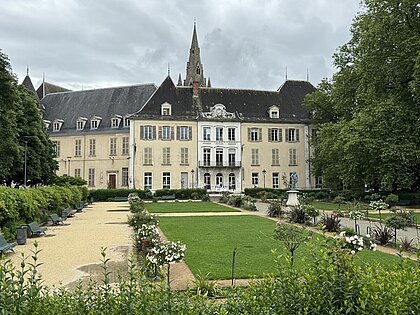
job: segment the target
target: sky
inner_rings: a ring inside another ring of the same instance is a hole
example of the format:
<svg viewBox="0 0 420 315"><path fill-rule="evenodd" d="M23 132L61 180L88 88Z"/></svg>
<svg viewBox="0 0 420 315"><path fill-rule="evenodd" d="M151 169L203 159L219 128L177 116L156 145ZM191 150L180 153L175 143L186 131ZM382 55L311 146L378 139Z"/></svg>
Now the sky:
<svg viewBox="0 0 420 315"><path fill-rule="evenodd" d="M288 79L305 80L309 73L309 81L316 86L324 78L330 78L336 70L333 66L333 53L350 39L350 29L353 18L361 10L359 0L138 0L0 0L0 48L8 57L20 84L26 74L27 69L36 88L40 85L45 72L45 81L75 90L147 83L155 83L158 87L167 75L169 63L170 75L176 84L179 72L184 79L191 42L194 18L197 24L198 38L205 77L210 77L213 87L226 87L262 90L275 90L286 80L286 67Z"/></svg>

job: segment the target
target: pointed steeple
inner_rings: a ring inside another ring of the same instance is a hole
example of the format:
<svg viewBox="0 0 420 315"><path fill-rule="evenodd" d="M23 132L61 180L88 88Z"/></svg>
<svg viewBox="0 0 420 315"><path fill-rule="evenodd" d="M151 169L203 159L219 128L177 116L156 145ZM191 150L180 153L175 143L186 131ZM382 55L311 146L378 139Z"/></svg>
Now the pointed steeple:
<svg viewBox="0 0 420 315"><path fill-rule="evenodd" d="M29 75L29 67L27 67L26 75L22 83L22 87L23 85L27 90L33 94L37 101L39 101L39 98L34 87Z"/></svg>
<svg viewBox="0 0 420 315"><path fill-rule="evenodd" d="M177 86L182 86L182 82L181 73L179 73L178 82L177 81Z"/></svg>
<svg viewBox="0 0 420 315"><path fill-rule="evenodd" d="M207 87L210 88L212 87L211 84L210 76L207 81Z"/></svg>
<svg viewBox="0 0 420 315"><path fill-rule="evenodd" d="M203 67L200 56L200 51L197 34L196 28L196 24L194 21L193 35L191 44L189 57L189 61L187 62L186 75L184 82L184 86L192 86L194 82L198 82L199 86L204 87L206 86L205 81Z"/></svg>

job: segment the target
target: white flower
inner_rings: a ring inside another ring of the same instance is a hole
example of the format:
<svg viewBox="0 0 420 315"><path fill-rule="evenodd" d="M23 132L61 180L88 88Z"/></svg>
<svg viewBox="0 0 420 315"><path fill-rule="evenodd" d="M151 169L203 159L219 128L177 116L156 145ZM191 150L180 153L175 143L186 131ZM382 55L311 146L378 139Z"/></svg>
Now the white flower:
<svg viewBox="0 0 420 315"><path fill-rule="evenodd" d="M370 234L366 234L366 237L369 238L370 238Z"/></svg>
<svg viewBox="0 0 420 315"><path fill-rule="evenodd" d="M351 254L353 254L354 256L355 252L354 250L353 250L351 250Z"/></svg>

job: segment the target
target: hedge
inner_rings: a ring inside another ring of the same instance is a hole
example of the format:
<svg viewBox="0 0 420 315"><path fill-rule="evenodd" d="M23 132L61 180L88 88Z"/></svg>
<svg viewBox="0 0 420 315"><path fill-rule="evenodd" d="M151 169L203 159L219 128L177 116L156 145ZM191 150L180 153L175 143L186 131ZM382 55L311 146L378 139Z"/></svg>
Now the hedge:
<svg viewBox="0 0 420 315"><path fill-rule="evenodd" d="M201 199L205 194L206 196L207 192L205 189L195 188L197 189L167 189L157 190L154 195L156 197L161 197L167 195L175 195L176 200L177 199Z"/></svg>
<svg viewBox="0 0 420 315"><path fill-rule="evenodd" d="M15 231L18 226L29 223L33 221L44 222L48 220L48 214L53 213L61 214L62 208L73 208L79 201L86 200L88 190L85 186L51 186L38 188L18 189L0 186L0 228L2 233L6 239L13 239L15 236Z"/></svg>
<svg viewBox="0 0 420 315"><path fill-rule="evenodd" d="M156 190L153 196L151 191L147 190L125 189L98 189L96 190L89 190L89 196L95 201L107 201L113 198L118 197L127 197L131 193L137 193L140 198L146 200L150 200L154 197L161 197L167 195L175 195L175 199L200 199L207 193L205 189L166 189Z"/></svg>

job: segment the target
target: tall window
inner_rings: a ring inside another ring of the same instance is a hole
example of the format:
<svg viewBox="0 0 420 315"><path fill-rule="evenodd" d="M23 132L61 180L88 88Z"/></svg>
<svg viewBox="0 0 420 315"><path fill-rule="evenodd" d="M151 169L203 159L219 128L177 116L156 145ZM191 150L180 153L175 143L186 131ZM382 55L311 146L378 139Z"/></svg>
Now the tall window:
<svg viewBox="0 0 420 315"><path fill-rule="evenodd" d="M117 151L117 138L110 138L110 155L116 155Z"/></svg>
<svg viewBox="0 0 420 315"><path fill-rule="evenodd" d="M129 168L126 167L122 168L122 185L123 187L127 187L128 185L128 169Z"/></svg>
<svg viewBox="0 0 420 315"><path fill-rule="evenodd" d="M60 141L53 141L53 147L54 153L54 157L60 157Z"/></svg>
<svg viewBox="0 0 420 315"><path fill-rule="evenodd" d="M211 153L210 148L204 148L203 151L203 166L210 166Z"/></svg>
<svg viewBox="0 0 420 315"><path fill-rule="evenodd" d="M129 127L130 125L130 119L127 117L125 117L124 120L124 127Z"/></svg>
<svg viewBox="0 0 420 315"><path fill-rule="evenodd" d="M143 164L146 165L152 165L152 148L150 147L145 147L144 149Z"/></svg>
<svg viewBox="0 0 420 315"><path fill-rule="evenodd" d="M211 135L211 131L210 127L203 127L203 140L206 141L210 141L211 137L210 139L211 136L209 135Z"/></svg>
<svg viewBox="0 0 420 315"><path fill-rule="evenodd" d="M170 172L163 172L163 181L162 179L163 185L163 189L170 189L171 181Z"/></svg>
<svg viewBox="0 0 420 315"><path fill-rule="evenodd" d="M88 171L88 185L91 187L95 186L95 169L93 168L89 168Z"/></svg>
<svg viewBox="0 0 420 315"><path fill-rule="evenodd" d="M159 138L163 140L171 140L172 138L171 129L173 129L169 126L164 126L160 128L160 136Z"/></svg>
<svg viewBox="0 0 420 315"><path fill-rule="evenodd" d="M59 131L61 127L61 123L59 122L54 122L53 125L53 131L55 132Z"/></svg>
<svg viewBox="0 0 420 315"><path fill-rule="evenodd" d="M251 176L251 181L252 187L258 187L259 185L259 174L257 173L252 173Z"/></svg>
<svg viewBox="0 0 420 315"><path fill-rule="evenodd" d="M216 187L221 188L223 188L224 184L223 186L223 175L221 173L217 173L216 176Z"/></svg>
<svg viewBox="0 0 420 315"><path fill-rule="evenodd" d="M316 180L316 188L322 188L323 184L323 177L321 176L317 176L315 180Z"/></svg>
<svg viewBox="0 0 420 315"><path fill-rule="evenodd" d="M178 129L178 140L191 140L191 127L187 126L179 126Z"/></svg>
<svg viewBox="0 0 420 315"><path fill-rule="evenodd" d="M84 121L80 120L79 119L76 123L76 130L83 130L85 123Z"/></svg>
<svg viewBox="0 0 420 315"><path fill-rule="evenodd" d="M114 128L118 128L120 123L120 119L118 118L112 118L111 121L111 127Z"/></svg>
<svg viewBox="0 0 420 315"><path fill-rule="evenodd" d="M229 166L235 166L236 156L236 154L235 149L229 149L228 154L228 158Z"/></svg>
<svg viewBox="0 0 420 315"><path fill-rule="evenodd" d="M289 149L289 165L296 166L297 164L297 150L295 149Z"/></svg>
<svg viewBox="0 0 420 315"><path fill-rule="evenodd" d="M268 128L268 141L273 142L281 142L282 140L282 129L280 128Z"/></svg>
<svg viewBox="0 0 420 315"><path fill-rule="evenodd" d="M147 125L145 126L141 126L141 139L144 140L153 140L156 138L155 135L155 131L156 127L155 126Z"/></svg>
<svg viewBox="0 0 420 315"><path fill-rule="evenodd" d="M96 139L89 139L89 156L95 156L96 154Z"/></svg>
<svg viewBox="0 0 420 315"><path fill-rule="evenodd" d="M274 189L278 189L279 187L279 173L275 172L277 173L272 173L272 186Z"/></svg>
<svg viewBox="0 0 420 315"><path fill-rule="evenodd" d="M122 155L129 155L129 137L123 137L122 140Z"/></svg>
<svg viewBox="0 0 420 315"><path fill-rule="evenodd" d="M251 150L251 165L259 165L259 149L254 148L252 149Z"/></svg>
<svg viewBox="0 0 420 315"><path fill-rule="evenodd" d="M262 140L262 128L248 128L248 141L254 142L258 142Z"/></svg>
<svg viewBox="0 0 420 315"><path fill-rule="evenodd" d="M229 190L235 190L236 188L236 182L235 175L234 173L230 173L229 176Z"/></svg>
<svg viewBox="0 0 420 315"><path fill-rule="evenodd" d="M74 155L78 157L82 156L81 155L81 139L76 139L75 142L75 153Z"/></svg>
<svg viewBox="0 0 420 315"><path fill-rule="evenodd" d="M211 190L211 177L209 173L205 173L204 176L204 188L209 190L210 188Z"/></svg>
<svg viewBox="0 0 420 315"><path fill-rule="evenodd" d="M228 141L234 141L236 140L235 129L236 128L228 128Z"/></svg>
<svg viewBox="0 0 420 315"><path fill-rule="evenodd" d="M91 120L91 129L97 129L99 125L99 121L97 120Z"/></svg>
<svg viewBox="0 0 420 315"><path fill-rule="evenodd" d="M216 151L216 166L223 166L223 149L221 148L217 148Z"/></svg>
<svg viewBox="0 0 420 315"><path fill-rule="evenodd" d="M144 175L144 189L152 189L152 172L145 172Z"/></svg>
<svg viewBox="0 0 420 315"><path fill-rule="evenodd" d="M223 127L217 127L216 130L216 141L223 141Z"/></svg>
<svg viewBox="0 0 420 315"><path fill-rule="evenodd" d="M276 165L274 166L280 165L280 162L279 149L277 148L273 149L272 150L272 165Z"/></svg>
<svg viewBox="0 0 420 315"><path fill-rule="evenodd" d="M186 165L189 163L188 150L188 148L181 148L181 164Z"/></svg>
<svg viewBox="0 0 420 315"><path fill-rule="evenodd" d="M291 128L287 129L286 130L286 141L289 142L299 142L299 129Z"/></svg>
<svg viewBox="0 0 420 315"><path fill-rule="evenodd" d="M164 149L163 147L163 151L162 164L166 165L170 165L170 149L169 147L165 147Z"/></svg>
<svg viewBox="0 0 420 315"><path fill-rule="evenodd" d="M81 177L81 169L79 168L75 168L74 173L74 177Z"/></svg>

